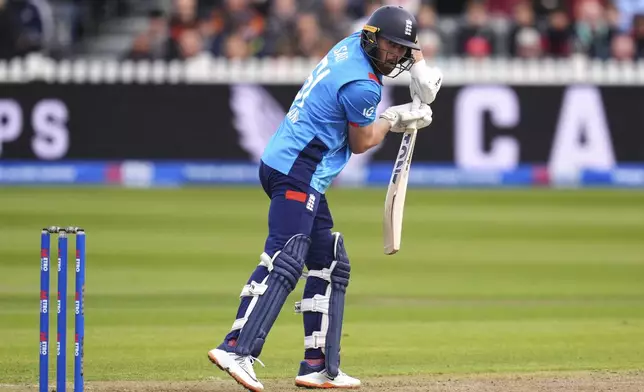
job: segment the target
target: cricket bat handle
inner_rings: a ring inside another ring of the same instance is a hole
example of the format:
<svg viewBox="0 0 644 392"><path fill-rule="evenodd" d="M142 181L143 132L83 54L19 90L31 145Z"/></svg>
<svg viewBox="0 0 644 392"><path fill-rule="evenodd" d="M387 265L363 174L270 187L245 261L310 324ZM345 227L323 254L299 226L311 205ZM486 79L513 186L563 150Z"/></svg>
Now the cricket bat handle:
<svg viewBox="0 0 644 392"><path fill-rule="evenodd" d="M415 94L412 98L412 110L417 110L419 109L421 105L421 101L419 96ZM417 123L418 122L414 121L407 126L406 131L410 133L416 131L417 129Z"/></svg>

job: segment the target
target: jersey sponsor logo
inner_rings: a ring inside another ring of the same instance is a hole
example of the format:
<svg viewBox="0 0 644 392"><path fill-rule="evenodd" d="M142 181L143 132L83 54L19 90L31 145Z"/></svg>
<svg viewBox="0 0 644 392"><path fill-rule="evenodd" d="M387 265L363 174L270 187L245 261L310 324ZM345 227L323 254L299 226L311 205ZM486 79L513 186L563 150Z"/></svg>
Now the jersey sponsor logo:
<svg viewBox="0 0 644 392"><path fill-rule="evenodd" d="M335 62L340 62L345 60L349 58L349 56L348 47L345 45L333 51L334 57Z"/></svg>
<svg viewBox="0 0 644 392"><path fill-rule="evenodd" d="M363 115L366 117L370 118L374 116L375 112L375 106L373 106L369 108L365 108L363 111Z"/></svg>

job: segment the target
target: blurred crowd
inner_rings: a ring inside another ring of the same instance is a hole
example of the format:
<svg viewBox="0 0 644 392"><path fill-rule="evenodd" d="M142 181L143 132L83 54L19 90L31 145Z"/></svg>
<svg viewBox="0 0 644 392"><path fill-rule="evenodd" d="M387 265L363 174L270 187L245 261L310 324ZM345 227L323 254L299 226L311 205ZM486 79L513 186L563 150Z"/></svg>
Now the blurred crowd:
<svg viewBox="0 0 644 392"><path fill-rule="evenodd" d="M82 42L84 38L98 33L101 25L110 19L126 16L129 10L128 6L131 2L140 0L0 0L0 59L20 57L33 52L39 52L55 58L67 57L74 54L74 47Z"/></svg>
<svg viewBox="0 0 644 392"><path fill-rule="evenodd" d="M131 59L184 59L207 56L220 56L239 59L251 57L321 57L341 38L361 28L369 14L382 5L391 4L402 5L414 13L419 23L419 42L426 57L451 56L476 57L518 57L525 58L566 57L576 53L585 54L591 58L628 60L644 58L644 0L156 0L137 0L146 5L146 29L132 38L132 44L121 57ZM60 37L54 37L50 2L60 2L72 4L71 28L66 41L71 45L82 39L87 27L100 22L102 14L95 9L104 10L106 6L127 8L128 0L0 0L0 59L35 51L51 49L50 41L60 42Z"/></svg>

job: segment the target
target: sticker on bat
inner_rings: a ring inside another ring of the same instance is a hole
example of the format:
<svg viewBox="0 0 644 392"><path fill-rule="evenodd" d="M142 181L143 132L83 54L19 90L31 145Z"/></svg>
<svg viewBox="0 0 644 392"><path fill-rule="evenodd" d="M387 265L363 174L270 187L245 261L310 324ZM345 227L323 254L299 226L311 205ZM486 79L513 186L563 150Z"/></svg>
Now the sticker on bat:
<svg viewBox="0 0 644 392"><path fill-rule="evenodd" d="M398 176L402 169L407 158L409 151L409 147L411 139L411 133L405 133L403 137L398 156L396 162L394 166L394 174L392 179L392 183L396 184Z"/></svg>

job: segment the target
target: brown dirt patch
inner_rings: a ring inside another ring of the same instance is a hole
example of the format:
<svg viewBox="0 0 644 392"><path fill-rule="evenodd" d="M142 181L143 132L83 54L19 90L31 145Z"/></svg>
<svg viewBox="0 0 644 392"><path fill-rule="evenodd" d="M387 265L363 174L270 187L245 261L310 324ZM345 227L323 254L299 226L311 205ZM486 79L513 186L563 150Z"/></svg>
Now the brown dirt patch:
<svg viewBox="0 0 644 392"><path fill-rule="evenodd" d="M359 390L374 392L499 392L632 392L644 392L644 371L630 371L626 372L608 372L538 373L507 375L486 375L390 376L363 379L363 387ZM86 392L241 392L245 390L232 380L219 378L207 381L191 382L86 382ZM278 391L303 391L293 386L293 380L264 380L265 392ZM37 390L36 386L0 385L0 392L32 392Z"/></svg>

